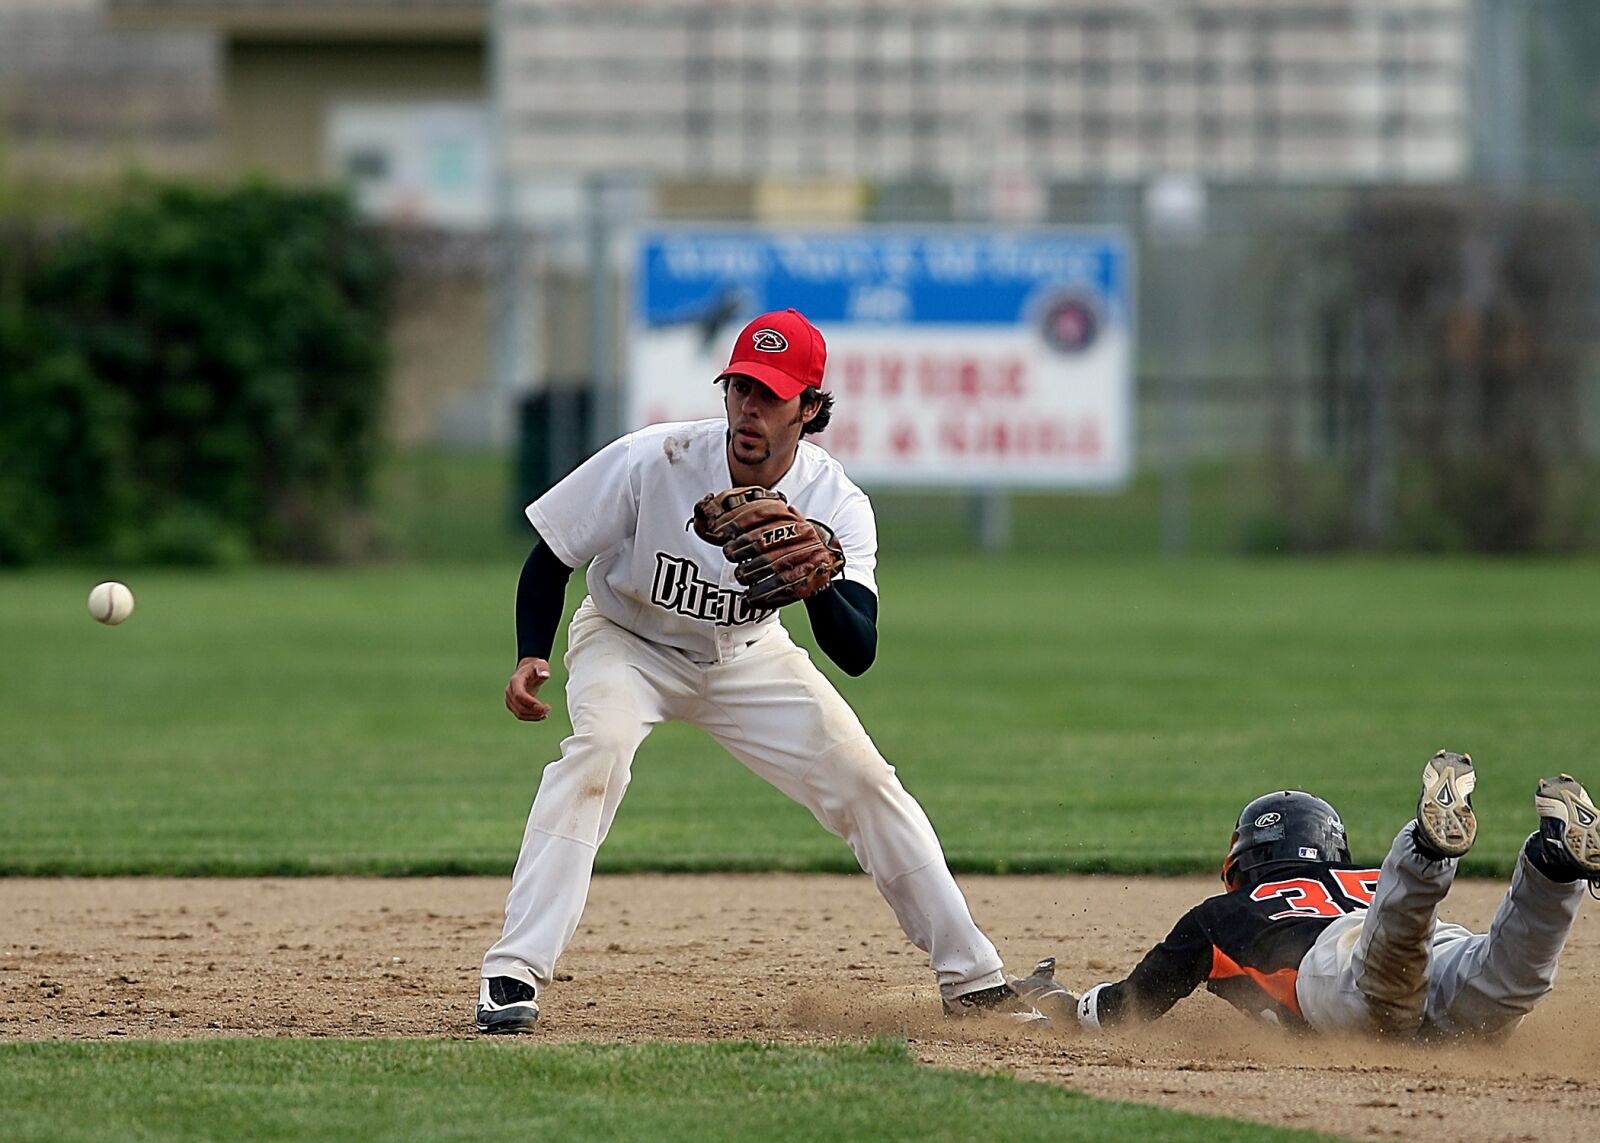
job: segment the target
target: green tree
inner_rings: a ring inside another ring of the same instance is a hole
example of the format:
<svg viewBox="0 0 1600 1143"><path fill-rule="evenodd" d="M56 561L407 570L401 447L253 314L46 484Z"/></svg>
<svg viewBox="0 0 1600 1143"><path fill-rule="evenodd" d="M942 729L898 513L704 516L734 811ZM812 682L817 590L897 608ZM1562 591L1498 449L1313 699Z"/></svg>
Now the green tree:
<svg viewBox="0 0 1600 1143"><path fill-rule="evenodd" d="M376 237L359 225L345 199L333 193L290 191L258 184L223 190L172 185L138 187L90 224L48 244L25 264L11 304L0 308L0 441L7 458L0 470L0 490L24 492L39 503L0 514L0 560L95 555L122 559L208 562L257 554L271 558L332 559L360 548L378 437L386 362L387 261Z"/></svg>

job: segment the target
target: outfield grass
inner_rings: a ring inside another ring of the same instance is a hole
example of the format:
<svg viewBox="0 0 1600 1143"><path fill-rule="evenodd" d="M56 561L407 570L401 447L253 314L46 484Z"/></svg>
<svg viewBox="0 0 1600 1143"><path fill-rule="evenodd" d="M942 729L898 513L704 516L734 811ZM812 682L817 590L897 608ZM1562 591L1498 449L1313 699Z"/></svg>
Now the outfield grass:
<svg viewBox="0 0 1600 1143"><path fill-rule="evenodd" d="M808 1048L750 1044L554 1046L501 1042L232 1040L182 1043L66 1044L0 1044L0 1106L6 1107L5 1137L10 1140L245 1139L465 1139L531 1138L688 1141L769 1139L866 1140L1093 1140L1140 1137L1206 1143L1327 1138L1089 1098L1056 1086L1023 1083L1006 1074L976 1075L918 1067L902 1042Z"/></svg>
<svg viewBox="0 0 1600 1143"><path fill-rule="evenodd" d="M884 542L882 652L871 673L839 684L940 829L955 867L970 870L1213 870L1240 803L1277 784L1316 788L1345 809L1358 855L1376 858L1409 812L1422 759L1439 744L1473 750L1481 765L1482 832L1468 871L1504 872L1531 820L1531 784L1540 773L1585 767L1600 721L1591 692L1600 662L1590 590L1600 563L1225 560L1249 505L1198 473L1193 549L1213 555L1181 564L1157 563L1158 499L1149 480L1119 499L1016 498L1011 557L941 556L965 542L964 502L954 497L879 497ZM407 509L390 517L386 533L398 552L464 561L330 571L254 569L212 574L95 569L0 575L0 873L509 872L539 772L567 730L556 677L557 718L542 728L515 723L499 699L512 656L509 603L527 535L505 530L500 461L439 458L407 466ZM0 1099L7 1138L482 1137L533 1131L573 1138L1302 1138L1306 1136L1088 1099L1058 1088L916 1068L903 1047L637 1046L266 1040L105 1044L0 1044ZM853 869L845 847L691 728L666 726L645 745L601 869ZM82 606L92 582L113 576L133 582L139 610L121 629L93 625Z"/></svg>
<svg viewBox="0 0 1600 1143"><path fill-rule="evenodd" d="M1441 744L1471 750L1480 762L1481 837L1467 870L1504 872L1532 822L1530 795L1537 775L1567 768L1600 783L1590 757L1599 732L1600 618L1592 602L1595 562L1070 560L971 557L894 559L883 566L882 650L876 667L841 687L936 823L958 870L1179 870L1214 869L1240 804L1272 786L1312 787L1344 810L1358 855L1376 859L1410 811L1421 761ZM566 730L563 706L549 725L518 725L500 704L512 652L509 616L516 562L488 565L370 567L352 571L252 570L216 574L130 573L139 608L127 625L109 630L88 620L82 600L100 569L0 575L0 873L509 872L538 775ZM601 869L853 869L847 849L690 727L666 726L644 745Z"/></svg>

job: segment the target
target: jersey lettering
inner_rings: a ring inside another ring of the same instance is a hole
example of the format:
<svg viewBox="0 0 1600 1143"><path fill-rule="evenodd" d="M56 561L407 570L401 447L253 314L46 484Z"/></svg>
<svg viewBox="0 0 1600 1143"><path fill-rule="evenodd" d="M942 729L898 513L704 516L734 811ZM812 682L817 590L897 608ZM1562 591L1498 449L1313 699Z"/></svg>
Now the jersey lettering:
<svg viewBox="0 0 1600 1143"><path fill-rule="evenodd" d="M725 487L729 479L726 415L703 420L652 425L620 438L596 453L525 509L528 520L566 565L581 568L591 601L600 614L645 640L683 652L694 662L718 662L741 651L740 644L779 627L777 608L751 608L744 587L728 571L723 552L684 529L695 503L710 490ZM827 450L803 439L780 485L796 515L766 519L746 539L759 548L759 532L792 525L801 536L808 530L801 517L822 521L835 531L850 563L844 576L876 594L876 526L870 503Z"/></svg>
<svg viewBox="0 0 1600 1143"><path fill-rule="evenodd" d="M1291 905L1290 909L1270 915L1269 921L1293 917L1320 917L1333 918L1345 915L1350 909L1336 901L1323 882L1310 878L1293 878L1259 885L1250 894L1251 900L1261 902L1281 897ZM1357 907L1369 907L1374 897L1380 871L1375 869L1328 869L1340 893Z"/></svg>
<svg viewBox="0 0 1600 1143"><path fill-rule="evenodd" d="M1338 884L1341 892L1351 900L1362 905L1370 905L1374 898L1379 876L1379 870L1336 869L1330 871Z"/></svg>
<svg viewBox="0 0 1600 1143"><path fill-rule="evenodd" d="M1296 878L1259 885L1251 892L1252 901L1265 901L1275 898L1283 898L1291 904L1290 909L1270 915L1269 920L1277 920L1290 917L1340 917L1347 911L1333 900L1326 887L1319 881L1307 878Z"/></svg>
<svg viewBox="0 0 1600 1143"><path fill-rule="evenodd" d="M651 602L663 608L692 618L713 622L720 626L731 626L750 622L764 614L764 610L751 607L744 592L720 587L695 576L698 566L693 560L674 557L664 552L657 552L655 573L652 584Z"/></svg>

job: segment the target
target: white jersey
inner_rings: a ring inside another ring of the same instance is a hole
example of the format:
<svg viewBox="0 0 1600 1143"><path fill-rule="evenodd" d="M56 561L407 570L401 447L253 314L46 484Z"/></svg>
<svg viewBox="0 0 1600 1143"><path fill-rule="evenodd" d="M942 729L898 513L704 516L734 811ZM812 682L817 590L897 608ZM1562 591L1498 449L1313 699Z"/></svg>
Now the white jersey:
<svg viewBox="0 0 1600 1143"><path fill-rule="evenodd" d="M606 618L642 638L678 649L697 662L718 662L744 648L778 620L776 610L752 610L721 549L700 539L687 525L697 500L733 484L727 461L727 422L721 419L653 425L618 439L595 454L527 508L526 516L559 559L574 569L588 560L587 587L594 605ZM775 486L804 516L831 526L846 556L844 577L875 592L876 524L869 500L825 450L802 439L793 466Z"/></svg>

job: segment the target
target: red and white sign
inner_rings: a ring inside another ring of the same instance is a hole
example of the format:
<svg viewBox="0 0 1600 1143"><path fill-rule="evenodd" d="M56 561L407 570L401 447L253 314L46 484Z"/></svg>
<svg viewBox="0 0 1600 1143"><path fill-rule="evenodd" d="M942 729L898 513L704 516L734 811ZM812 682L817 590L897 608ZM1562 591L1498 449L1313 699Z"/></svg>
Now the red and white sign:
<svg viewBox="0 0 1600 1143"><path fill-rule="evenodd" d="M1117 246L1117 263L1057 281L1042 273L1018 285L1014 275L996 285L1013 299L1006 303L972 293L997 273L980 252L947 286L968 296L940 297L938 276L951 260L927 254L916 264L934 268L921 278L901 270L899 283L876 276L868 256L843 260L860 279L833 293L814 282L760 290L736 282L717 297L742 300L693 316L692 309L661 306L632 330L627 427L722 415L721 389L713 383L747 312L793 304L819 326L829 346L824 387L835 395L831 425L810 438L841 459L852 478L865 485L978 488L1105 488L1123 483L1131 472L1131 326L1125 301L1126 269ZM983 304L994 308L993 321L942 321L919 318L919 313L970 313ZM903 241L895 253L909 266ZM1002 267L1018 264L1013 250Z"/></svg>

